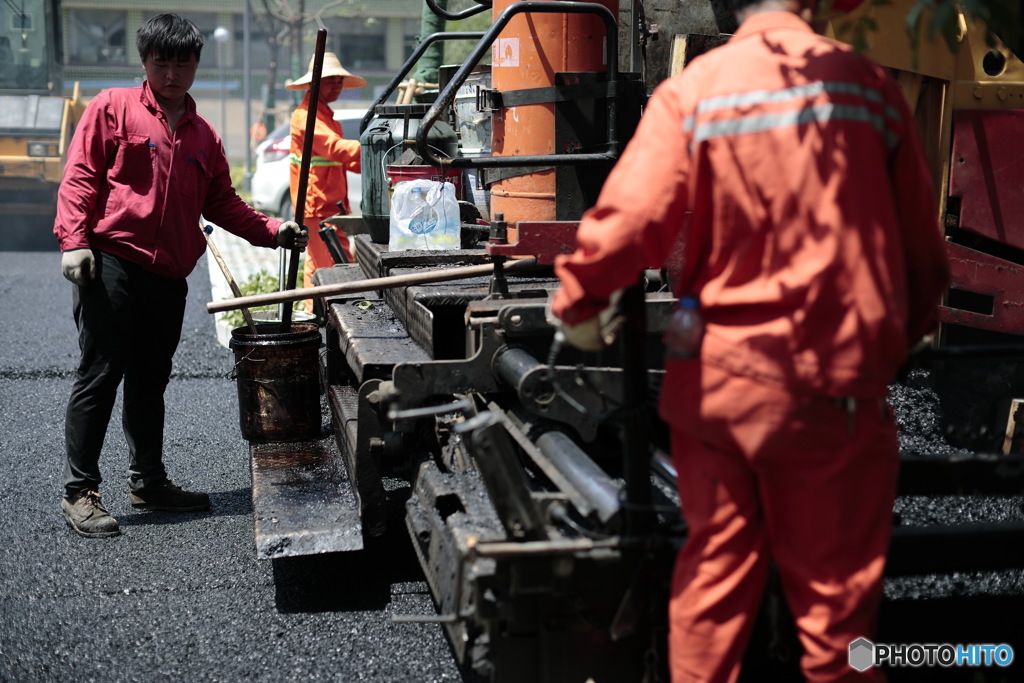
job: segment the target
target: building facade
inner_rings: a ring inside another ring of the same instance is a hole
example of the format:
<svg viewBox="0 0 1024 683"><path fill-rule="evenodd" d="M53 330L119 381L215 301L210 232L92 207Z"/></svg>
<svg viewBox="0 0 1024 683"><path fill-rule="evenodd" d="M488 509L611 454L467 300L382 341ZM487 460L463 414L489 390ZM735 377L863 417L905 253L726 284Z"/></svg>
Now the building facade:
<svg viewBox="0 0 1024 683"><path fill-rule="evenodd" d="M227 97L235 100L242 96L244 0L182 0L170 9L157 0L63 0L62 12L64 72L66 86L78 81L86 97L108 87L140 84L143 74L135 46L135 31L147 19L161 12L172 11L191 19L207 37L200 74L191 92L197 97L221 97L222 85ZM272 60L277 59L275 91L269 101L290 109L292 94L284 89L285 79L305 72L314 48L318 19L328 31L328 50L337 53L344 67L368 79L368 87L342 96L363 102L371 101L413 51L420 31L421 0L285 0L292 10L317 19L303 25L301 56L291 59L285 24L269 20L265 2L258 0L251 2L250 41L251 92L254 100L267 101L268 74ZM268 38L273 33L282 36L275 55ZM214 38L217 28L226 28L226 39L219 42Z"/></svg>

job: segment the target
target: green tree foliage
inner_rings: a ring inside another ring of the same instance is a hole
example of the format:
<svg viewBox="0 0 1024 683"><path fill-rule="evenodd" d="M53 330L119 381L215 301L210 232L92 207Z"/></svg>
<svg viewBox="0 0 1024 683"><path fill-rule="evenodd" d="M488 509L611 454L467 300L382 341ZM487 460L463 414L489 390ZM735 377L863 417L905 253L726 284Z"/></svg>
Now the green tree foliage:
<svg viewBox="0 0 1024 683"><path fill-rule="evenodd" d="M488 8L480 13L458 21L448 21L446 31L485 31L491 26L492 10ZM449 65L456 64L462 64L466 59L474 46L473 41L447 41L445 45L444 63ZM451 0L449 7L449 12L458 12L469 7L480 6L473 0ZM490 64L490 53L484 56L480 64Z"/></svg>
<svg viewBox="0 0 1024 683"><path fill-rule="evenodd" d="M984 25L987 44L995 46L997 36L1016 55L1021 56L1024 37L1024 0L915 0L905 17L905 30L911 47L915 55L923 40L929 42L942 39L954 54L960 47L961 29L958 9L962 8L969 22ZM818 0L818 18L833 19L837 36L860 50L866 49L868 36L878 28L877 20L859 13L848 17L832 10L833 0ZM865 0L872 6L892 6L892 0Z"/></svg>
<svg viewBox="0 0 1024 683"><path fill-rule="evenodd" d="M906 18L906 29L913 47L917 48L922 37L931 40L941 37L952 51L957 51L959 44L959 24L956 10L959 5L970 19L983 22L986 28L986 38L989 45L994 47L996 35L1016 54L1021 55L1022 23L1024 13L1021 0L916 0Z"/></svg>

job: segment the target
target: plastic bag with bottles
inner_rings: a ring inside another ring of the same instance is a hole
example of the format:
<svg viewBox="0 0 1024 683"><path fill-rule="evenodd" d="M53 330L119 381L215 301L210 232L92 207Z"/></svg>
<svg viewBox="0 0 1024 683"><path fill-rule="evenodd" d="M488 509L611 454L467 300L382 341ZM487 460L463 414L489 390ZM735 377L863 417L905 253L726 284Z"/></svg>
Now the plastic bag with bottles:
<svg viewBox="0 0 1024 683"><path fill-rule="evenodd" d="M414 250L437 250L454 249L460 247L460 214L453 183L422 179L396 182L390 208L390 226L389 251Z"/></svg>

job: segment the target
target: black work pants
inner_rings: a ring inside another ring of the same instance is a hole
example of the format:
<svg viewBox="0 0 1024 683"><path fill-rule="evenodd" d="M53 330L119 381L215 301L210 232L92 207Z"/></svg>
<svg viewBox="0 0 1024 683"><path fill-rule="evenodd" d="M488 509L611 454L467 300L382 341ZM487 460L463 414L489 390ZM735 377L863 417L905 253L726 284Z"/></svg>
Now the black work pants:
<svg viewBox="0 0 1024 683"><path fill-rule="evenodd" d="M124 381L122 424L129 452L129 486L134 491L167 478L162 459L164 416L164 392L170 377L173 355L180 339L187 288L186 280L163 278L123 259L95 250L97 271L95 278L84 287L74 286L73 302L81 355L76 378L67 407L65 428L67 453L64 483L67 496L86 488L97 490L101 481L98 462L119 385Z"/></svg>

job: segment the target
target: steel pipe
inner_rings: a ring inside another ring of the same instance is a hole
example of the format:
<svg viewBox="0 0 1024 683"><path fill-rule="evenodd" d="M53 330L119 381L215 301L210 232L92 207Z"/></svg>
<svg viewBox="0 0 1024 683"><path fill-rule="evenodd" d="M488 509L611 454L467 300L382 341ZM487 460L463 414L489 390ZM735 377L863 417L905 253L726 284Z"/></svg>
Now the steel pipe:
<svg viewBox="0 0 1024 683"><path fill-rule="evenodd" d="M565 433L554 430L545 433L536 439L536 443L541 452L594 508L600 521L606 523L613 519L621 511L620 498L622 487L606 473Z"/></svg>

